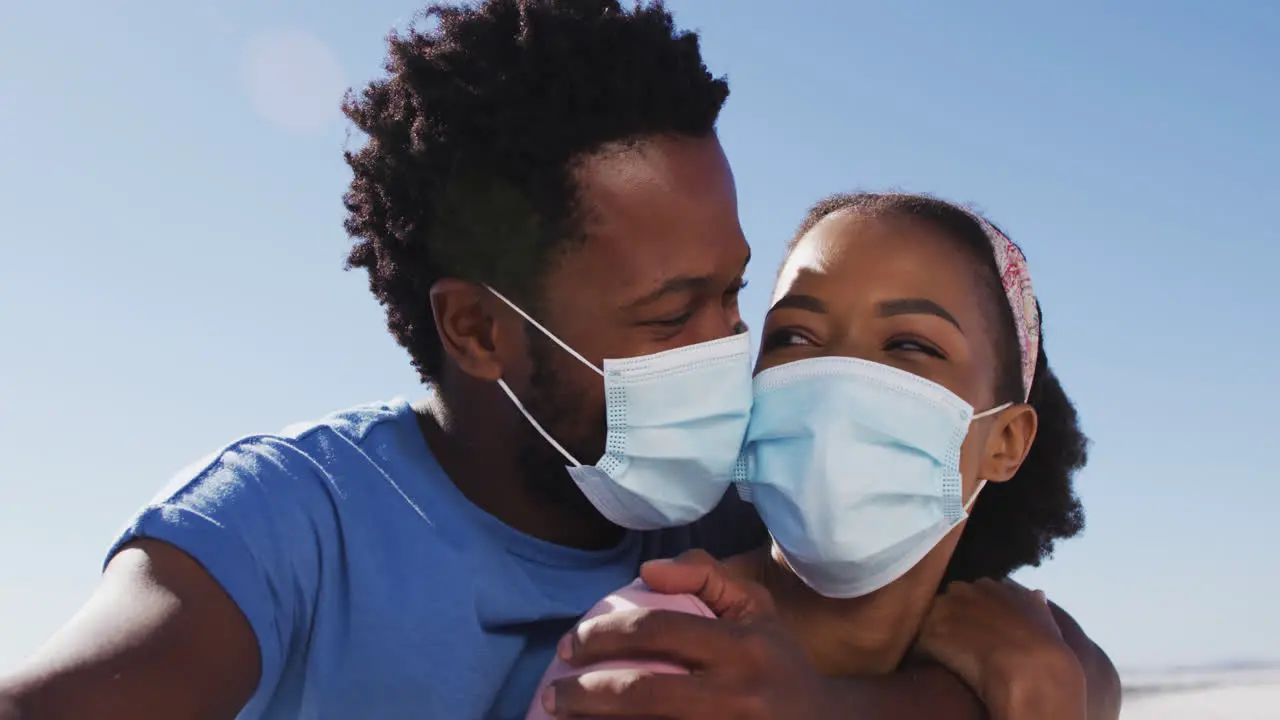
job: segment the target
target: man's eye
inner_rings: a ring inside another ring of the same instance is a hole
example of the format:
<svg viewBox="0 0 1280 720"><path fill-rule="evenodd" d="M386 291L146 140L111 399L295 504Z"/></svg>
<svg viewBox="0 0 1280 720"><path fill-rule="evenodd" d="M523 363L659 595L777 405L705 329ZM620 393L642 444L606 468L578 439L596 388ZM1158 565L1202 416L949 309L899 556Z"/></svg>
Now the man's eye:
<svg viewBox="0 0 1280 720"><path fill-rule="evenodd" d="M748 286L749 282L746 278L739 278L730 286L726 292L726 295L735 296L739 294Z"/></svg>
<svg viewBox="0 0 1280 720"><path fill-rule="evenodd" d="M659 327L672 328L679 327L687 323L693 317L691 312L685 313L677 317L650 321L646 324Z"/></svg>

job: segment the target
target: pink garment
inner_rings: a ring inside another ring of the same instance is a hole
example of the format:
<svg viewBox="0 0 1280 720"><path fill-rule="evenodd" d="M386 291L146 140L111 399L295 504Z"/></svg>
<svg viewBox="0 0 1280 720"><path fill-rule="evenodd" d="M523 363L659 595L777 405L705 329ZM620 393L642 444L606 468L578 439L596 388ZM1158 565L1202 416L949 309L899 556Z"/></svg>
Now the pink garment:
<svg viewBox="0 0 1280 720"><path fill-rule="evenodd" d="M978 221L991 243L1004 290L1015 320L1015 326L1021 351L1023 386L1025 397L1029 397L1034 378L1038 358L1041 323L1039 308L1031 283L1027 262L1022 250L998 229L983 217L975 214L974 218Z"/></svg>
<svg viewBox="0 0 1280 720"><path fill-rule="evenodd" d="M715 618L714 613L695 596L685 594L671 595L652 592L639 579L635 582L615 592L598 603L584 616L584 620L612 612L640 608L664 609ZM543 676L525 720L553 720L542 708L541 694L551 682L563 677L577 675L590 671L608 669L645 669L656 673L685 674L689 671L682 667L656 661L613 661L580 668L572 668L556 657Z"/></svg>

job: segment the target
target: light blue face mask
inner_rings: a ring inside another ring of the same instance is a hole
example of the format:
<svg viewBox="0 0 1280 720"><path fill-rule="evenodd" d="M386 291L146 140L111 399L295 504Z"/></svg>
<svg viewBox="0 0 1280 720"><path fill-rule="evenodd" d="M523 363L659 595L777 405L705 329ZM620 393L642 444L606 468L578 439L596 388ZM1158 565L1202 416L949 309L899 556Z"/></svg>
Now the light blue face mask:
<svg viewBox="0 0 1280 720"><path fill-rule="evenodd" d="M497 382L534 428L570 463L566 470L590 502L611 522L630 529L649 530L686 525L706 515L724 498L741 448L752 406L752 357L749 335L743 333L716 340L634 358L604 360L603 370L599 369L491 287L490 291L573 357L602 375L606 397L607 435L604 455L593 465L585 465L566 450L531 415L503 380Z"/></svg>
<svg viewBox="0 0 1280 720"><path fill-rule="evenodd" d="M942 386L891 366L850 358L816 358L794 362L763 371L755 379L755 399L742 459L735 471L741 495L755 505L787 563L806 584L826 597L847 598L867 595L898 579L924 558L964 518L981 485L967 504L962 499L960 452L972 420L1002 411L1008 404L975 416L971 406Z"/></svg>

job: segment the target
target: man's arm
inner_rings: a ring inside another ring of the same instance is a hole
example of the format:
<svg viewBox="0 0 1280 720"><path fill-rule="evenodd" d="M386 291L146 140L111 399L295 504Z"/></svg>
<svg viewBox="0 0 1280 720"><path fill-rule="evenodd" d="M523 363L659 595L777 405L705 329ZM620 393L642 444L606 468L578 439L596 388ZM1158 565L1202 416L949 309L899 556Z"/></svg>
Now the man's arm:
<svg viewBox="0 0 1280 720"><path fill-rule="evenodd" d="M889 676L846 678L837 681L838 693L846 697L852 717L901 718L941 718L945 720L984 720L989 716L977 696L960 679L940 665L923 662L908 666ZM1085 673L1090 720L1119 720L1122 693L1118 673L1108 657L1083 631L1067 612L1050 602L1049 606L1066 642L1078 659ZM767 530L752 506L730 491L717 509L695 525L695 546L709 548L714 556L722 558L752 550L769 541Z"/></svg>
<svg viewBox="0 0 1280 720"><path fill-rule="evenodd" d="M842 714L850 718L876 718L880 720L914 719L965 720L987 720L988 715L985 707L973 691L957 677L940 665L928 662L912 662L890 675L845 677L833 679L836 692L845 698L840 704Z"/></svg>
<svg viewBox="0 0 1280 720"><path fill-rule="evenodd" d="M646 608L619 610L582 622L567 637L559 657L576 668L639 657L663 659L678 666L699 668L701 672L685 675L637 672L634 667L598 671L586 682L575 677L558 679L544 700L558 713L594 717L658 716L676 718L773 717L984 720L988 711L969 686L939 664L910 665L891 675L874 677L824 678L808 663L796 637L778 620L772 599L764 588L732 576L725 567L703 551L691 551L676 559L646 563L641 569L642 580L653 590L671 594L690 593L706 604L718 619ZM1055 662L1042 663L1025 688L1010 687L1014 718L1043 716L1028 708L1060 692L1079 701L1079 713L1091 720L1116 720L1119 700L1109 697L1115 670L1068 616L1057 609L1056 617L1039 619L1049 626L1063 622L1056 651L1039 660L1068 659L1069 668ZM1084 700L1089 690L1104 695L1086 711ZM1072 656L1084 652L1079 662Z"/></svg>
<svg viewBox="0 0 1280 720"><path fill-rule="evenodd" d="M0 696L0 720L22 720L14 700Z"/></svg>
<svg viewBox="0 0 1280 720"><path fill-rule="evenodd" d="M870 717L892 719L986 720L988 713L976 694L956 676L940 665L928 662L912 662L892 675L836 679L837 691L847 698L844 702L850 717ZM1059 607L1050 603L1050 608L1066 642L1076 656L1084 672L1087 690L1089 720L1118 720L1121 706L1121 691L1118 673L1105 653L1089 639L1072 617Z"/></svg>
<svg viewBox="0 0 1280 720"><path fill-rule="evenodd" d="M1088 697L1090 720L1118 720L1122 702L1122 687L1118 672L1105 652L1087 636L1075 620L1062 608L1050 602L1049 606L1066 642L1077 657L1085 673Z"/></svg>
<svg viewBox="0 0 1280 720"><path fill-rule="evenodd" d="M252 627L226 592L195 560L171 545L145 538L126 545L110 562L97 589L83 608L39 652L13 675L0 679L0 720L54 720L87 718L119 720L161 716L178 720L223 720L234 718L253 694L260 676L260 651Z"/></svg>

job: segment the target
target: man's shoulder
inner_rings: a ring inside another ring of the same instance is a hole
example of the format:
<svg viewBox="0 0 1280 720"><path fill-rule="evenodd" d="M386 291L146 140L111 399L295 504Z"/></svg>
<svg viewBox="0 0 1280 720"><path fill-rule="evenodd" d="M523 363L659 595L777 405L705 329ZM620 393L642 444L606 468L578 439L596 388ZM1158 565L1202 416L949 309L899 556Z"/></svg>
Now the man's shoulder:
<svg viewBox="0 0 1280 720"><path fill-rule="evenodd" d="M355 407L312 422L296 424L278 432L243 436L180 470L124 526L108 551L108 561L123 545L146 537L173 545L201 562L244 607L269 607L257 582L242 575L249 570L285 582L297 575L306 575L299 587L311 587L322 569L315 554L334 551L354 537L376 537L366 529L382 527L402 516L401 526L413 524L417 507L396 481L405 476L422 479L422 466L432 460L418 432L413 409L403 400Z"/></svg>
<svg viewBox="0 0 1280 720"><path fill-rule="evenodd" d="M152 501L158 503L179 493L187 486L216 477L231 483L266 479L277 476L304 477L329 475L333 469L355 461L364 463L381 454L366 452L366 445L384 442L383 430L402 437L408 427L416 427L412 408L403 399L363 405L332 413L319 419L292 424L277 432L245 435L185 466L174 474Z"/></svg>
<svg viewBox="0 0 1280 720"><path fill-rule="evenodd" d="M179 472L151 503L138 511L117 536L107 554L109 563L123 547L142 540L158 541L190 557L225 591L255 632L262 664L260 688L253 703L269 703L286 668L310 652L294 642L294 632L303 627L312 638L325 637L330 646L343 647L352 618L340 611L320 612L331 605L322 592L361 592L362 602L393 609L383 581L411 551L433 548L429 523L420 522L414 491L396 483L408 476L421 481L423 464L431 462L411 407L402 401L359 406L276 432L242 437ZM360 563L344 562L352 555L366 559Z"/></svg>
<svg viewBox="0 0 1280 720"><path fill-rule="evenodd" d="M317 420L295 423L284 428L275 436L296 443L305 443L317 434L332 434L355 444L363 444L376 429L388 423L416 426L416 416L410 404L401 398L389 401L365 404L332 413Z"/></svg>

